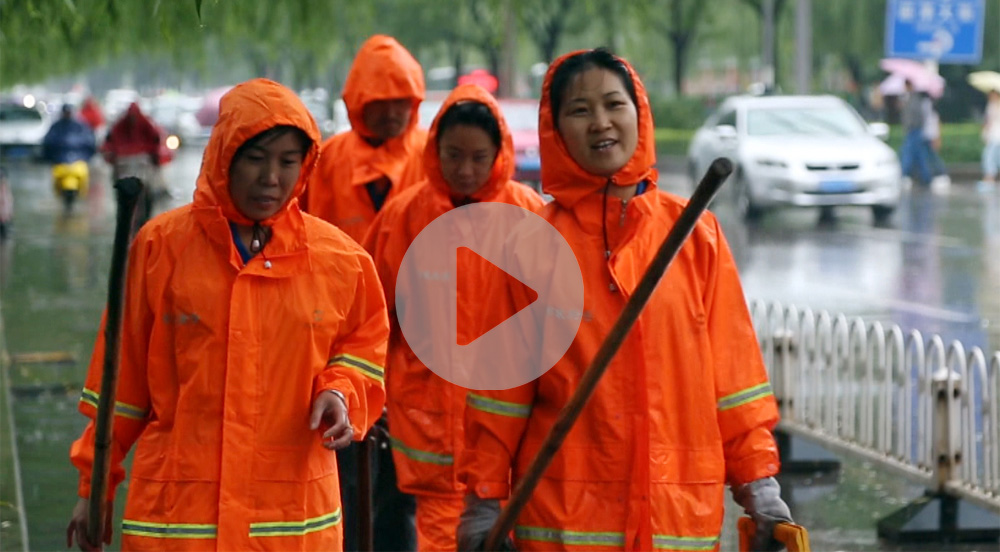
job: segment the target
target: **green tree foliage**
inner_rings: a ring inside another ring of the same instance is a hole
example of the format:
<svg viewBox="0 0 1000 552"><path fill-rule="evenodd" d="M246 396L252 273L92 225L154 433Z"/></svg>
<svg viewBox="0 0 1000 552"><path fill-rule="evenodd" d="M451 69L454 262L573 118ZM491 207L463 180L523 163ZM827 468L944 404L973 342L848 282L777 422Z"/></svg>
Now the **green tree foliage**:
<svg viewBox="0 0 1000 552"><path fill-rule="evenodd" d="M678 94L682 92L682 84L686 71L686 64L689 50L703 25L709 3L702 0L645 0L636 4L637 9L641 17L652 30L666 39L671 44L673 67L673 88Z"/></svg>

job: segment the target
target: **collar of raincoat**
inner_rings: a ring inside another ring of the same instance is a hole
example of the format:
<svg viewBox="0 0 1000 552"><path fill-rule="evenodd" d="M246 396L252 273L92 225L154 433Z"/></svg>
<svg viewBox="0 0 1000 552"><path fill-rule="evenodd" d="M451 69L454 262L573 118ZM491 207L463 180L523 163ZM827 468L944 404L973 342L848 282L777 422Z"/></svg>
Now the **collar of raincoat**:
<svg viewBox="0 0 1000 552"><path fill-rule="evenodd" d="M408 127L400 136L404 135L415 128L418 123L418 109L425 96L425 84L422 67L406 48L393 38L385 35L374 35L364 42L356 56L346 80L342 95L352 128L364 137L372 137L373 133L365 126L362 115L364 106L373 101L401 99L407 98L412 100L412 112Z"/></svg>
<svg viewBox="0 0 1000 552"><path fill-rule="evenodd" d="M551 91L552 77L557 69L567 58L586 51L582 50L563 55L551 64L545 76L540 103L539 122L540 155L541 159L541 178L543 191L551 195L562 206L570 208L586 196L602 189L607 185L608 178L587 172L572 159L554 123L554 115L551 111ZM655 168L655 142L653 120L647 93L633 67L624 60L619 58L625 64L634 85L638 102L638 140L636 150L628 163L612 176L613 185L622 186L633 185L647 179L656 180L657 174Z"/></svg>
<svg viewBox="0 0 1000 552"><path fill-rule="evenodd" d="M236 208L229 193L229 169L235 152L249 139L273 127L285 125L299 128L312 140L312 144L303 162L301 172L289 199L276 214L260 222L264 225L271 225L286 214L295 198L301 195L318 158L321 137L314 119L296 94L281 84L267 79L254 79L236 86L221 98L219 118L212 130L204 155L194 198L194 206L201 208L219 208L226 219L242 225L254 224Z"/></svg>
<svg viewBox="0 0 1000 552"><path fill-rule="evenodd" d="M455 88L443 103L432 124L424 151L423 161L426 173L432 186L444 194L450 195L453 193L442 175L437 141L439 121L441 117L451 106L466 102L476 102L486 105L498 122L501 136L501 145L487 181L472 197L477 200L483 200L491 197L500 191L505 184L512 178L515 166L515 157L512 137L496 99L487 90L476 84L464 84Z"/></svg>

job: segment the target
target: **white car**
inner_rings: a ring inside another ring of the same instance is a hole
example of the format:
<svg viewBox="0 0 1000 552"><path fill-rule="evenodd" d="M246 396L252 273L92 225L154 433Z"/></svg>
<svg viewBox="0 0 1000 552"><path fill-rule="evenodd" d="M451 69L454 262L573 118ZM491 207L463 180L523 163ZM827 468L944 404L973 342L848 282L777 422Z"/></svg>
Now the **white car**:
<svg viewBox="0 0 1000 552"><path fill-rule="evenodd" d="M3 101L0 105L0 151L7 157L36 158L40 156L44 138L50 125L50 120L47 114L37 107L26 107L20 103Z"/></svg>
<svg viewBox="0 0 1000 552"><path fill-rule="evenodd" d="M735 165L731 186L735 189L736 205L740 215L749 220L758 218L767 210L780 206L820 207L828 210L840 206L864 206L871 207L876 223L883 223L889 219L899 203L904 188L898 156L884 141L888 134L888 126L881 123L868 124L844 100L831 96L739 96L727 99L694 135L688 150L688 171L695 180L703 174L713 159L727 156Z"/></svg>

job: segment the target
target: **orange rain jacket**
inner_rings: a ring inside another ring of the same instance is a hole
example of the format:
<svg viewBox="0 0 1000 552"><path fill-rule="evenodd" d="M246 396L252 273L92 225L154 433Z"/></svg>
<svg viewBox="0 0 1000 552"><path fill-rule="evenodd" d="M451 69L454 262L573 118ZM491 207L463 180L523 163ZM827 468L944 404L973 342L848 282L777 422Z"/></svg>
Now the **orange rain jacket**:
<svg viewBox="0 0 1000 552"><path fill-rule="evenodd" d="M734 262L715 217L706 212L665 275L518 520L514 534L518 550L555 549L716 550L723 518L723 483L738 484L775 474L780 464L771 431L778 417ZM549 98L552 74L568 55L551 65L541 95L540 132L543 186L556 200L539 211L570 244L583 273L585 303L577 336L564 356L545 374L529 384L502 391L472 391L468 394L465 424L467 450L460 461L459 478L481 498L504 498L529 464L608 333L686 201L656 188L653 124L647 93L630 67L638 96L639 138L635 156L610 180L584 172L570 157L554 125ZM602 196L607 185L631 185L645 180L650 188L626 202L608 197L605 210ZM513 243L514 261L530 267L548 262L542 250ZM612 255L606 260L602 227L606 228ZM525 298L509 297L516 304Z"/></svg>
<svg viewBox="0 0 1000 552"><path fill-rule="evenodd" d="M417 358L403 338L395 314L395 296L396 280L403 257L411 243L424 228L438 217L454 208L449 187L441 172L437 143L438 119L449 108L459 102L473 101L487 105L500 124L502 142L487 183L471 197L477 201L509 203L533 211L542 206L541 197L529 187L511 180L514 171L515 157L511 134L494 97L478 85L466 84L455 88L443 104L431 128L423 156L426 177L417 185L408 187L378 215L365 240L364 245L372 254L387 295L392 328L387 369L387 402L398 485L406 493L444 497L461 496L464 488L456 479L454 458L463 448L464 437L462 426L466 390L445 380L430 370ZM476 289L483 277L474 267L458 267L458 290ZM473 315L459 313L460 320L473 320ZM459 306L475 307L460 297Z"/></svg>
<svg viewBox="0 0 1000 552"><path fill-rule="evenodd" d="M115 410L110 494L125 476L121 461L137 439L123 524L123 550L341 550L342 515L335 454L321 446L321 431L308 428L313 397L326 390L340 390L346 397L355 437L360 439L380 414L384 403L383 367L389 327L382 290L370 256L334 226L300 212L297 200L317 159L319 134L315 122L293 92L272 81L256 79L235 87L222 99L220 116L206 149L193 203L163 214L143 226L132 245L128 264L118 389ZM313 140L291 200L263 225L272 227L272 239L244 266L234 243L228 221L251 224L235 207L228 193L228 170L236 149L249 138L278 124L300 127ZM95 428L92 420L71 449L71 459L80 471L79 495L89 497ZM101 386L104 343L99 334L79 408L84 415L94 419Z"/></svg>
<svg viewBox="0 0 1000 552"><path fill-rule="evenodd" d="M422 68L407 50L393 38L376 34L365 42L358 53L346 80L343 95L352 129L329 138L323 145L319 164L307 191L305 206L306 211L336 225L357 241L361 241L377 213L365 185L384 176L392 183L386 202L397 194L408 183L420 181L419 157L426 141L427 132L418 127L418 108L424 97L425 87ZM375 147L364 140L373 134L364 124L362 115L365 105L374 101L406 98L412 100L412 110L408 128L402 134Z"/></svg>

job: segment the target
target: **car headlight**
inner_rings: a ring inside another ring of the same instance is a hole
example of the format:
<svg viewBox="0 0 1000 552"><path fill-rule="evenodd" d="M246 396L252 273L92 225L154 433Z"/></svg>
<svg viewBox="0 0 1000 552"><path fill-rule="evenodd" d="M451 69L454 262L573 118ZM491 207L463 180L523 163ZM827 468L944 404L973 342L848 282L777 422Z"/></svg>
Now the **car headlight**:
<svg viewBox="0 0 1000 552"><path fill-rule="evenodd" d="M166 138L165 143L166 147L171 150L177 150L180 145L180 139L175 135L170 135Z"/></svg>
<svg viewBox="0 0 1000 552"><path fill-rule="evenodd" d="M783 161L775 159L765 158L756 159L756 164L760 166L766 167L777 168L787 168L787 163Z"/></svg>

